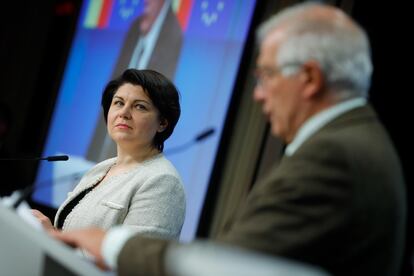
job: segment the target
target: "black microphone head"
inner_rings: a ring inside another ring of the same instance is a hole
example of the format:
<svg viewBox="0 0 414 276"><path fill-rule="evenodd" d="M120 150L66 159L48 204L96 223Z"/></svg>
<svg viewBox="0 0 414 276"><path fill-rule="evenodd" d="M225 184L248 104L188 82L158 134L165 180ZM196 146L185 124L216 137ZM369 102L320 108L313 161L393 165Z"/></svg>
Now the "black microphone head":
<svg viewBox="0 0 414 276"><path fill-rule="evenodd" d="M50 162L53 161L66 161L70 158L66 155L58 155L54 156L49 156L43 159L48 161Z"/></svg>
<svg viewBox="0 0 414 276"><path fill-rule="evenodd" d="M215 129L214 128L210 128L204 131L195 138L196 139L194 140L198 142L203 140L212 135L215 131Z"/></svg>

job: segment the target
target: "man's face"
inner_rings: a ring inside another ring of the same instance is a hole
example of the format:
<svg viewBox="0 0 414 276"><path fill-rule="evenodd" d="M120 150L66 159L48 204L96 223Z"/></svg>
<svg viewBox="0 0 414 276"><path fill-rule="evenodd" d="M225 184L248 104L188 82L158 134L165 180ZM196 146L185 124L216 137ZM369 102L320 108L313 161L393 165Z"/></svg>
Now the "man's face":
<svg viewBox="0 0 414 276"><path fill-rule="evenodd" d="M300 82L298 82L298 74L294 74L289 76L285 76L281 74L281 68L276 67L276 59L279 47L284 38L284 33L280 31L274 31L267 35L260 46L260 51L257 60L257 76L258 80L254 92L254 100L262 104L262 110L271 125L271 130L272 134L279 137L287 143L292 141L298 128L297 123L298 113L300 113L301 95Z"/></svg>
<svg viewBox="0 0 414 276"><path fill-rule="evenodd" d="M144 3L144 10L141 18L140 25L140 29L141 33L145 35L146 34L151 30L152 26L156 20L163 6L164 2L164 0L145 0Z"/></svg>

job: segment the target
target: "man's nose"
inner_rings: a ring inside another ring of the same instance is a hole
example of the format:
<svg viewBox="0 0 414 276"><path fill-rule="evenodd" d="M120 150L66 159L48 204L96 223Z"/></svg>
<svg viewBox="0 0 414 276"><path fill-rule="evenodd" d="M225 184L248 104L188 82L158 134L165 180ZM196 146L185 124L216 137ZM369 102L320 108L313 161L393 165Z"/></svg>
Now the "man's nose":
<svg viewBox="0 0 414 276"><path fill-rule="evenodd" d="M256 84L254 90L253 95L253 99L257 102L263 102L264 100L265 92L263 88L260 84Z"/></svg>

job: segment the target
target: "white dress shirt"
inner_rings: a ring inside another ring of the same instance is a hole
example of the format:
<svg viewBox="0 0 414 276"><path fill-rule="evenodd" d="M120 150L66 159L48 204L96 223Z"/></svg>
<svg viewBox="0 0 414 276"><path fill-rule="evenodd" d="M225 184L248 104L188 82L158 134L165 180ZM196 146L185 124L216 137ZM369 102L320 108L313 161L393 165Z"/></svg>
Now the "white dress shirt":
<svg viewBox="0 0 414 276"><path fill-rule="evenodd" d="M166 1L151 28L149 32L144 36L140 36L139 40L135 48L129 64L128 68L143 69L147 68L148 64L158 37L161 30L162 25L166 17L168 10L170 7L170 2Z"/></svg>
<svg viewBox="0 0 414 276"><path fill-rule="evenodd" d="M112 269L117 268L117 259L120 252L127 240L131 237L137 233L129 227L121 226L116 226L110 229L105 236L102 246L102 255L106 264Z"/></svg>
<svg viewBox="0 0 414 276"><path fill-rule="evenodd" d="M285 154L287 156L293 155L296 151L309 137L320 129L328 123L344 113L355 108L363 106L368 102L365 98L356 98L349 100L345 101L318 113L313 116L306 121L299 129L296 135L291 143L286 147Z"/></svg>

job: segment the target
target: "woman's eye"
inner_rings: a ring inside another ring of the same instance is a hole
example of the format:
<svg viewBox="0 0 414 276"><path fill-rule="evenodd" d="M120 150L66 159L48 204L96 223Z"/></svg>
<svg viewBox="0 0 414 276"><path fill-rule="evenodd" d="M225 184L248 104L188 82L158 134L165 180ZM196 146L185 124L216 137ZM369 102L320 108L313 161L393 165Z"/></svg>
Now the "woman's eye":
<svg viewBox="0 0 414 276"><path fill-rule="evenodd" d="M122 106L123 105L122 101L117 100L113 102L113 105L118 106Z"/></svg>
<svg viewBox="0 0 414 276"><path fill-rule="evenodd" d="M143 110L147 110L146 106L141 104L136 104L135 107L136 109Z"/></svg>

